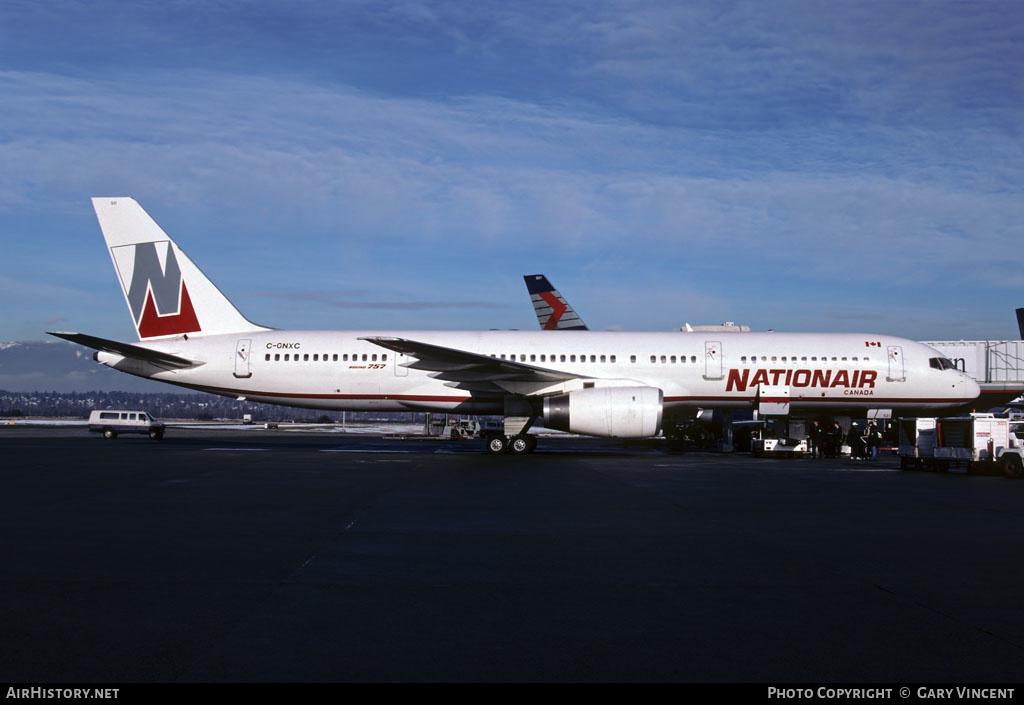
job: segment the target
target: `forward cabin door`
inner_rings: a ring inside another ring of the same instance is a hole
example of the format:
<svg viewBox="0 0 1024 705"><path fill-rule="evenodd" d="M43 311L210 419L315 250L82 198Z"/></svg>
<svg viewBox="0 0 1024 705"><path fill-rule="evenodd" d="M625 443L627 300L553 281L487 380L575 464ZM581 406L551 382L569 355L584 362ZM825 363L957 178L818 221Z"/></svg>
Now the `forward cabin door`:
<svg viewBox="0 0 1024 705"><path fill-rule="evenodd" d="M236 347L234 375L237 378L251 378L250 359L251 339L242 339L237 341Z"/></svg>
<svg viewBox="0 0 1024 705"><path fill-rule="evenodd" d="M905 381L905 375L902 346L888 346L888 362L889 368L888 377L888 381L900 382Z"/></svg>
<svg viewBox="0 0 1024 705"><path fill-rule="evenodd" d="M721 342L713 341L705 341L705 369L704 378L708 380L719 379L723 379L722 346Z"/></svg>

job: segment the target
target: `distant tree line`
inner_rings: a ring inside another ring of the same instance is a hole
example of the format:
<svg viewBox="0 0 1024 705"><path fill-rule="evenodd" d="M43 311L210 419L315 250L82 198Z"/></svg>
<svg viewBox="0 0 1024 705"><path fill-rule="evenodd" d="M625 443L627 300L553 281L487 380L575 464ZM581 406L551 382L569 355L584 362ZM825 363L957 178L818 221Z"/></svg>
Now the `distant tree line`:
<svg viewBox="0 0 1024 705"><path fill-rule="evenodd" d="M241 419L244 414L251 414L253 421L295 421L325 423L342 422L342 412L323 411L264 404L202 394L116 392L99 391L83 392L11 392L0 389L0 417L16 418L31 417L85 419L93 409L136 409L148 411L157 418L206 420L221 419ZM383 421L400 422L417 422L425 418L422 412L346 412L345 420L356 422Z"/></svg>

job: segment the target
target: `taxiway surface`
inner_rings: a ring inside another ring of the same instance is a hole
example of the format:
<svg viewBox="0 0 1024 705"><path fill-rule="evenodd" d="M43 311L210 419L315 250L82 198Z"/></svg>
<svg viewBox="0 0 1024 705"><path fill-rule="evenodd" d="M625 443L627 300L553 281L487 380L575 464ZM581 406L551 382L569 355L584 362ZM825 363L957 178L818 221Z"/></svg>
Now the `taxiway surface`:
<svg viewBox="0 0 1024 705"><path fill-rule="evenodd" d="M1020 679L1024 653L1024 532L1021 527L1024 483L990 477L899 472L895 458L874 462L753 459L745 454L668 454L653 445L577 439L545 440L532 457L488 456L479 444L267 432L170 431L162 443L127 436L108 442L81 429L34 429L0 427L0 680L5 682L384 681L1012 682Z"/></svg>

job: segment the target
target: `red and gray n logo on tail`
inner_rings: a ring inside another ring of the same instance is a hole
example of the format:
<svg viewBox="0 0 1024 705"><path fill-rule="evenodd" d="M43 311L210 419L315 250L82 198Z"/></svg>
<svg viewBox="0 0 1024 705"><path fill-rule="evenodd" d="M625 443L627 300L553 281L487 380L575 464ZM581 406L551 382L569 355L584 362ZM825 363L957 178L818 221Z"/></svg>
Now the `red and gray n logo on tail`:
<svg viewBox="0 0 1024 705"><path fill-rule="evenodd" d="M523 276L540 325L542 330L587 330L587 327L560 293L553 286L543 274Z"/></svg>
<svg viewBox="0 0 1024 705"><path fill-rule="evenodd" d="M91 199L140 340L145 340L190 334L203 335L246 332L267 329L249 322L133 199L125 197Z"/></svg>

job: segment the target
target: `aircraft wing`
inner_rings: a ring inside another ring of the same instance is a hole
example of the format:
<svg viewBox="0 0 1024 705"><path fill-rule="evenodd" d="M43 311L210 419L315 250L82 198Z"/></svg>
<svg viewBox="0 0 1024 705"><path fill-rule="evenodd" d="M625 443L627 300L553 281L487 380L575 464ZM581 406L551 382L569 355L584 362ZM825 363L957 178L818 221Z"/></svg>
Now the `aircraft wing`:
<svg viewBox="0 0 1024 705"><path fill-rule="evenodd" d="M47 332L48 334L88 347L98 350L118 354L128 358L132 358L176 368L194 367L204 363L139 346L101 338L84 334L71 332Z"/></svg>
<svg viewBox="0 0 1024 705"><path fill-rule="evenodd" d="M508 389L502 383L525 383L542 387L584 377L576 374L533 366L528 364L402 338L388 337L363 337L362 339L399 353L403 353L416 359L412 362L404 363L405 367L433 372L432 377L448 381L450 386L481 391L500 391Z"/></svg>

